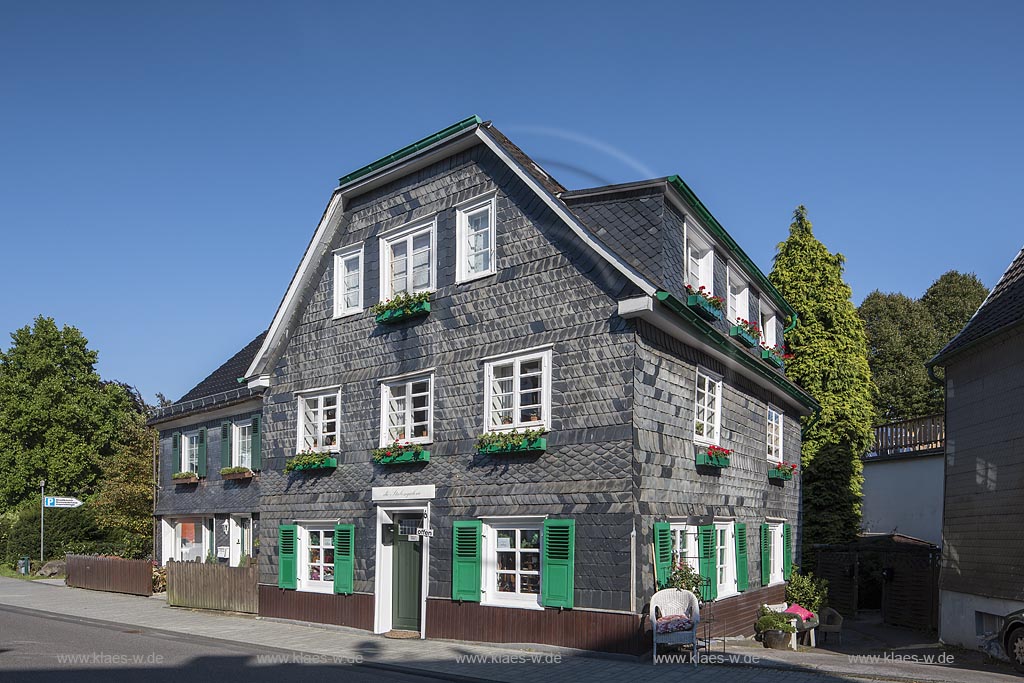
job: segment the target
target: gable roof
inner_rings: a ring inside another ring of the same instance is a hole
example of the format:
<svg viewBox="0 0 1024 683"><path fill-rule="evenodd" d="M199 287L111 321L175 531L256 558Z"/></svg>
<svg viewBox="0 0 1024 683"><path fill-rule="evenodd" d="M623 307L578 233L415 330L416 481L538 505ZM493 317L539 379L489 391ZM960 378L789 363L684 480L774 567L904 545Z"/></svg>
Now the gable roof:
<svg viewBox="0 0 1024 683"><path fill-rule="evenodd" d="M152 424L213 408L240 402L262 393L262 390L256 391L239 382L266 337L265 330L174 403L156 410L149 422Z"/></svg>
<svg viewBox="0 0 1024 683"><path fill-rule="evenodd" d="M928 367L941 365L951 357L1003 331L1024 321L1024 248L1022 248L1003 274L998 282L975 313L960 332L932 359L927 363Z"/></svg>

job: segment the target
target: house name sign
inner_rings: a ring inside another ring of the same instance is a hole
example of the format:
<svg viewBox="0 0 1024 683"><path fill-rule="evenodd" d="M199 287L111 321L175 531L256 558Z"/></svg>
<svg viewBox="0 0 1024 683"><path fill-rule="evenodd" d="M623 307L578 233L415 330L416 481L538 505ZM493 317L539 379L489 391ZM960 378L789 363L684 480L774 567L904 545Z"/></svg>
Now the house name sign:
<svg viewBox="0 0 1024 683"><path fill-rule="evenodd" d="M429 500L435 498L436 490L435 485L416 485L412 486L378 487L372 487L372 502L380 502L402 500Z"/></svg>

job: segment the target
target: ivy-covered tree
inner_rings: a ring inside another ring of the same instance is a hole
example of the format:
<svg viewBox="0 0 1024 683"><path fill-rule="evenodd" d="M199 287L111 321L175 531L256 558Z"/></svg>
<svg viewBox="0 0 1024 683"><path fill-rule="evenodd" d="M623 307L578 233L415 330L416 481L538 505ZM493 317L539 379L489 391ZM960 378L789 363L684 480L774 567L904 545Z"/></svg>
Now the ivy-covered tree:
<svg viewBox="0 0 1024 683"><path fill-rule="evenodd" d="M819 415L805 418L802 450L803 524L803 565L813 569L813 544L849 542L860 530L863 475L861 458L872 445L874 415L871 380L863 325L851 300L852 292L843 279L844 256L830 252L814 235L804 206L799 206L795 211L788 238L779 245L770 279L799 315L799 324L786 334L785 340L792 358L786 364L787 375L813 395L822 407Z"/></svg>
<svg viewBox="0 0 1024 683"><path fill-rule="evenodd" d="M925 364L938 350L938 336L930 313L922 302L898 293L887 294L876 290L867 296L858 309L858 313L863 321L868 341L868 356L872 377L878 389L874 402L877 420L888 422L941 412L943 403L943 388L928 378Z"/></svg>
<svg viewBox="0 0 1024 683"><path fill-rule="evenodd" d="M46 479L48 490L61 495L90 496L96 489L104 460L115 454L124 414L134 412L128 394L117 383L103 383L94 368L98 353L88 348L87 341L78 329L70 326L58 327L52 318L38 316L33 323L12 333L12 345L0 354L0 473L0 512L5 511L32 497L38 496L40 479Z"/></svg>

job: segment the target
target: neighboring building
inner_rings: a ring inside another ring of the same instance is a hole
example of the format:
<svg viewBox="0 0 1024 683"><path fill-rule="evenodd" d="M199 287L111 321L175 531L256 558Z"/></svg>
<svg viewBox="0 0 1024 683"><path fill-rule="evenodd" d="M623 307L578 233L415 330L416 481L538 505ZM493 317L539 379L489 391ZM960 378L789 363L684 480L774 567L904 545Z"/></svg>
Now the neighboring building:
<svg viewBox="0 0 1024 683"><path fill-rule="evenodd" d="M159 531L156 553L158 561L207 561L211 556L219 562L237 566L259 550L254 541L259 519L259 483L254 473L261 469L261 436L262 388L250 388L240 381L264 339L263 333L173 404L159 409L149 421L149 425L159 430L158 485L155 510Z"/></svg>
<svg viewBox="0 0 1024 683"><path fill-rule="evenodd" d="M896 534L912 537L939 546L941 541L944 479L944 444L943 417L938 415L907 420L876 427L876 448L863 459L863 476L862 525L865 532L873 534Z"/></svg>
<svg viewBox="0 0 1024 683"><path fill-rule="evenodd" d="M978 648L979 638L998 630L1003 615L1024 607L1024 475L1024 259L1022 249L966 326L928 365L945 368L946 404L946 444L942 563L940 575L940 636L945 643Z"/></svg>
<svg viewBox="0 0 1024 683"><path fill-rule="evenodd" d="M736 318L761 321L770 345L782 340L784 323L797 324L793 309L678 177L568 192L495 128L474 116L342 178L245 377L253 388L265 388L260 485L260 614L342 624L374 631L415 630L423 637L546 643L603 650L637 651L639 615L655 590L654 565L664 579L675 553L702 571L719 633L750 633L758 604L780 601L800 532L800 478L768 478L775 461L800 462L800 418L818 405L755 348L730 335ZM545 430L545 441L530 452L477 452L476 437L535 427ZM429 293L429 308L410 320L378 322L368 307L402 292ZM728 319L708 322L700 300L688 305L686 283L723 297ZM376 463L370 453L398 438L425 450L404 463ZM326 468L285 472L285 464L298 453L329 460ZM697 464L710 444L732 450L726 467Z"/></svg>

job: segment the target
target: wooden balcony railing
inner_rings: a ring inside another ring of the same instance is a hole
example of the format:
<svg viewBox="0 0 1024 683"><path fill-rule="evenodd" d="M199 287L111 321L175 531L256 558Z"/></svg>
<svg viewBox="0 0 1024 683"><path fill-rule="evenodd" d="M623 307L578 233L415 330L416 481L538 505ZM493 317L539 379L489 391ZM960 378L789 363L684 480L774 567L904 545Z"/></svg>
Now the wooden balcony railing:
<svg viewBox="0 0 1024 683"><path fill-rule="evenodd" d="M882 457L905 454L924 454L943 450L945 445L945 428L943 415L932 415L895 422L875 427L875 449L867 457Z"/></svg>

